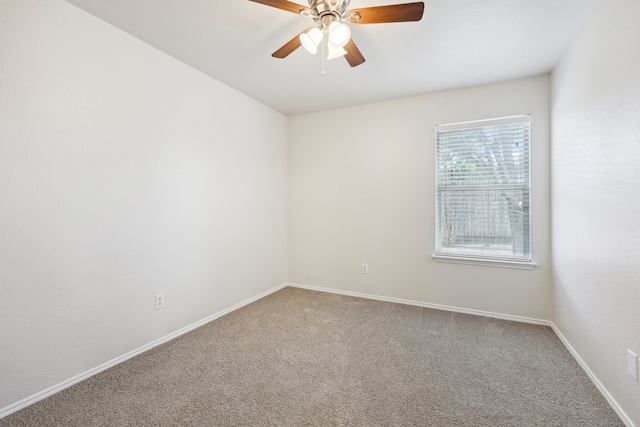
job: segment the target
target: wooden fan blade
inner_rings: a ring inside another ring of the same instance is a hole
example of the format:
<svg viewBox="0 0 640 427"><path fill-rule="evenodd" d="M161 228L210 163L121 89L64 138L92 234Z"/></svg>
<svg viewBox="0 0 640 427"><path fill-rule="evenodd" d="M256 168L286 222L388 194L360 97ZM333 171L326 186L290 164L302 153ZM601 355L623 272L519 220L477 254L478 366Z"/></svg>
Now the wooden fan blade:
<svg viewBox="0 0 640 427"><path fill-rule="evenodd" d="M343 47L347 52L344 57L348 62L351 67L355 67L365 62L365 59L351 38L348 43Z"/></svg>
<svg viewBox="0 0 640 427"><path fill-rule="evenodd" d="M248 0L258 3L262 4L287 11L294 13L299 14L301 10L308 9L307 7L285 0Z"/></svg>
<svg viewBox="0 0 640 427"><path fill-rule="evenodd" d="M300 35L301 35L311 30L314 27L311 27L306 29L297 35L275 52L272 55L273 57L281 59L285 58L301 46Z"/></svg>
<svg viewBox="0 0 640 427"><path fill-rule="evenodd" d="M388 23L395 22L420 21L424 11L424 2L411 3L392 5L354 9L350 11L350 14L356 13L360 15L360 20L352 20L353 23L360 24Z"/></svg>

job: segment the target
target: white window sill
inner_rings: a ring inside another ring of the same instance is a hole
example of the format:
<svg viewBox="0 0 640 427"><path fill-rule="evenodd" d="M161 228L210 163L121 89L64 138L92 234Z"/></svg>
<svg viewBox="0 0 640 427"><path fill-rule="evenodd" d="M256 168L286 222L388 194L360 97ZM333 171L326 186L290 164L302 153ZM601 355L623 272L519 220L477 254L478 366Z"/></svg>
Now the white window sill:
<svg viewBox="0 0 640 427"><path fill-rule="evenodd" d="M439 262L483 266L506 268L528 270L532 270L538 266L535 262L512 261L491 259L471 258L459 257L455 256L439 255L434 254L432 257L434 261Z"/></svg>

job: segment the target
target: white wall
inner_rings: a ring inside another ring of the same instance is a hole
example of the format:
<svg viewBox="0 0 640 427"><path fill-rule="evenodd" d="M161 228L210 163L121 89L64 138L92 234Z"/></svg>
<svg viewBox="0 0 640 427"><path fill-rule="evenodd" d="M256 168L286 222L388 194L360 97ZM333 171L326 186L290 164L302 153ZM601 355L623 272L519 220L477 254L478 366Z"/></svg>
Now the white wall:
<svg viewBox="0 0 640 427"><path fill-rule="evenodd" d="M0 10L0 410L13 403L285 282L286 278L286 160L287 118L60 0L2 0ZM166 308L154 311L154 293L165 292Z"/></svg>
<svg viewBox="0 0 640 427"><path fill-rule="evenodd" d="M552 74L552 230L554 278L554 322L589 367L636 424L640 426L640 384L626 375L626 350L631 349L640 355L640 230L638 219L640 208L640 53L640 4L637 0L619 0L614 2L602 1L585 30Z"/></svg>
<svg viewBox="0 0 640 427"><path fill-rule="evenodd" d="M540 319L550 319L549 172L549 76L531 78L325 112L289 117L289 213L288 280L294 283L335 289ZM435 155L434 126L438 124L528 114L533 114L532 235L533 257L540 267L532 271L436 263L431 258L434 251ZM361 263L369 264L369 275L361 275Z"/></svg>

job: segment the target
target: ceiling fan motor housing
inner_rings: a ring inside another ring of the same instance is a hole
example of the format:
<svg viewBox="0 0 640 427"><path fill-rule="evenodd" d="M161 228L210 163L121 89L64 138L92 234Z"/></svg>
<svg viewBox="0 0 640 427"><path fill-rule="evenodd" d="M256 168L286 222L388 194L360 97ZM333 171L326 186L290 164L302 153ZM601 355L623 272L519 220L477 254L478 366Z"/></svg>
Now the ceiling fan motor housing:
<svg viewBox="0 0 640 427"><path fill-rule="evenodd" d="M321 25L328 25L335 21L341 21L345 18L350 1L351 0L309 0L309 8L312 14L310 14L317 23Z"/></svg>

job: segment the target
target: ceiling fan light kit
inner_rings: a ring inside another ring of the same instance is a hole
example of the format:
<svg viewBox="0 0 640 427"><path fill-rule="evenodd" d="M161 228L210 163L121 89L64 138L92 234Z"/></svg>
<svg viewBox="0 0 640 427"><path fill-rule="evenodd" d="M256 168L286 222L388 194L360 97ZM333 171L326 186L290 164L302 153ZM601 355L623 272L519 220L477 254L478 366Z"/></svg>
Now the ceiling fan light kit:
<svg viewBox="0 0 640 427"><path fill-rule="evenodd" d="M334 21L329 26L322 29L318 28L313 28L307 32L300 35L300 41L303 47L311 54L316 54L318 49L319 44L323 41L324 35L327 34L328 54L327 59L333 59L344 55L348 52L342 48L349 42L351 34L350 29L347 25Z"/></svg>
<svg viewBox="0 0 640 427"><path fill-rule="evenodd" d="M364 24L418 21L423 17L424 3L420 2L363 8L349 10L350 0L309 0L309 8L286 0L249 0L251 1L312 18L317 26L306 29L271 55L282 60L302 45L311 54L317 53L318 47L327 34L328 59L344 56L351 67L357 66L363 63L365 59L351 38L351 30L347 24Z"/></svg>

